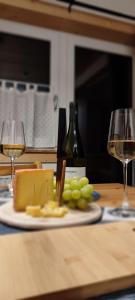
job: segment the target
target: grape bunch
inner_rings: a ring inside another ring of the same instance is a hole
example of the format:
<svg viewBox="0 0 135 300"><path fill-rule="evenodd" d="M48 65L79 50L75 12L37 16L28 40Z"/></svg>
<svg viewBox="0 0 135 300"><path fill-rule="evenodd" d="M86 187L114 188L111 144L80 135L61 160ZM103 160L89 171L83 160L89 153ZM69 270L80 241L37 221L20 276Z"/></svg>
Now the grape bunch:
<svg viewBox="0 0 135 300"><path fill-rule="evenodd" d="M93 197L92 195L93 191L93 185L88 183L90 182L89 181L87 177L75 177L71 178L66 178L64 184L64 189L62 194L62 198L63 204L68 206L69 208L74 209L86 210L88 208L88 204L92 201ZM54 198L55 200L56 192L56 180L54 177Z"/></svg>

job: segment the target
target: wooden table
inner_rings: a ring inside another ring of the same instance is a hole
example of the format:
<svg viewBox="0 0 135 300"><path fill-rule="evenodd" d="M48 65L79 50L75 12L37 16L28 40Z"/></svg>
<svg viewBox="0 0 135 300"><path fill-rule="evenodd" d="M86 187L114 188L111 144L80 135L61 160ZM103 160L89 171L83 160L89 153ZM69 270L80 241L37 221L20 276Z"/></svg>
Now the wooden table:
<svg viewBox="0 0 135 300"><path fill-rule="evenodd" d="M0 300L30 299L53 299L58 300L76 299L78 300L96 296L110 292L135 286L135 257L134 253L135 245L135 222L130 222L126 221L109 224L100 224L76 227L65 228L42 231L0 236ZM118 184L114 185L95 185L96 190L101 193L100 205L112 205L121 199L122 193L121 185ZM129 188L129 193L132 203L135 202L135 188Z"/></svg>
<svg viewBox="0 0 135 300"><path fill-rule="evenodd" d="M110 207L120 206L122 202L123 198L123 185L118 183L113 183L109 184L95 184L93 188L101 194L101 197L98 203L100 205L103 207L106 206L112 206ZM135 187L128 186L128 192L129 204L134 207L135 207Z"/></svg>

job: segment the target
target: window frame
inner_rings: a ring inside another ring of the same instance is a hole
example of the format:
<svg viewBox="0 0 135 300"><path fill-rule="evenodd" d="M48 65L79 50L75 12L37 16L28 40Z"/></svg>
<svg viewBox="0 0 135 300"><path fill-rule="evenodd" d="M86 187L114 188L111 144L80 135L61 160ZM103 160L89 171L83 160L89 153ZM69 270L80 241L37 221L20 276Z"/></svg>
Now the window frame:
<svg viewBox="0 0 135 300"><path fill-rule="evenodd" d="M132 82L132 105L134 109L135 107L135 84L134 86L135 78L135 47L133 47L125 45L107 41L91 38L84 37L80 36L77 36L73 34L68 34L68 39L67 37L68 43L68 58L69 62L68 71L68 78L69 82L68 83L68 87L70 87L70 91L69 89L68 93L70 95L69 99L74 99L74 90L75 80L74 76L75 72L75 63L74 65L75 59L75 47L77 46L84 47L89 49L93 49L101 51L107 51L108 53L121 54L119 55L130 56L132 59L133 63Z"/></svg>
<svg viewBox="0 0 135 300"><path fill-rule="evenodd" d="M74 64L75 55L74 46L83 46L89 48L118 54L129 55L133 58L133 76L132 80L135 81L135 48L133 47L120 44L103 40L96 39L58 31L21 23L12 21L2 20L1 18L0 23L1 32L15 34L26 37L30 37L45 40L51 41L51 55L50 60L51 62L50 79L53 96L57 98L58 102L58 107L65 107L67 110L67 124L68 126L69 113L68 109L69 105L69 102L74 100L74 73L75 75ZM47 149L42 149L36 148L34 149L28 149L26 155L32 156L32 150L38 154L38 159L41 153L45 156L51 154L51 159L49 156L49 160L53 162L56 161L56 148L51 150ZM132 93L134 101L132 99L133 106L135 109L135 85L132 83L133 89ZM56 127L56 142L57 140L58 118L58 108L57 113L55 117ZM36 158L34 155L32 160ZM29 157L25 159L28 161ZM43 159L46 161L46 158Z"/></svg>
<svg viewBox="0 0 135 300"><path fill-rule="evenodd" d="M58 93L58 85L59 87L58 80L57 72L58 66L58 33L54 31L30 25L4 20L0 20L0 24L1 32L5 33L14 34L25 37L35 38L36 39L47 40L51 43L50 66L50 79L51 87L50 91L53 95L54 98ZM57 149L56 148L49 150L51 149L44 149L36 148L32 149L28 148L25 154L17 160L17 163L27 162L26 163L37 161L39 160L44 163L49 162L56 162L57 157L56 156ZM9 163L8 158L7 158L0 154L0 159L2 164ZM58 112L56 112L55 117L56 129L55 133L56 139L57 142L57 128Z"/></svg>

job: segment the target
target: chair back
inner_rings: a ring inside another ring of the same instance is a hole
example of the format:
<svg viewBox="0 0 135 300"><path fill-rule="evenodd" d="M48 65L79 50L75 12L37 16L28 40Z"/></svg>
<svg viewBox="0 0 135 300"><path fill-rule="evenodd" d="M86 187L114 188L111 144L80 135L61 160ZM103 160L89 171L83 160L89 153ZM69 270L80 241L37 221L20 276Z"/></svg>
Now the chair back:
<svg viewBox="0 0 135 300"><path fill-rule="evenodd" d="M15 166L14 170L17 171L15 170L26 169L37 169L42 168L42 165L40 161L37 161L33 163L27 163L23 164L22 162L22 164L18 163L20 164L15 164ZM0 176L6 176L11 175L11 168L10 164L1 164L0 167Z"/></svg>

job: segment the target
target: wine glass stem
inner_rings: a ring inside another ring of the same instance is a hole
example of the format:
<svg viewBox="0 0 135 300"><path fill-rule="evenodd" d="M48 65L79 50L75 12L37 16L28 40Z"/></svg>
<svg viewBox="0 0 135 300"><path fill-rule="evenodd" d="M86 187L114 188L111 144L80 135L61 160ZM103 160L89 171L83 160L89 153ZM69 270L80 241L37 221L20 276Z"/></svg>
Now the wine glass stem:
<svg viewBox="0 0 135 300"><path fill-rule="evenodd" d="M14 171L14 159L15 158L11 157L11 184L13 187L13 183Z"/></svg>
<svg viewBox="0 0 135 300"><path fill-rule="evenodd" d="M125 162L124 160L123 165L123 176L124 190L124 197L122 205L123 208L128 208L129 206L128 200L128 196L127 181L127 170L128 162Z"/></svg>

